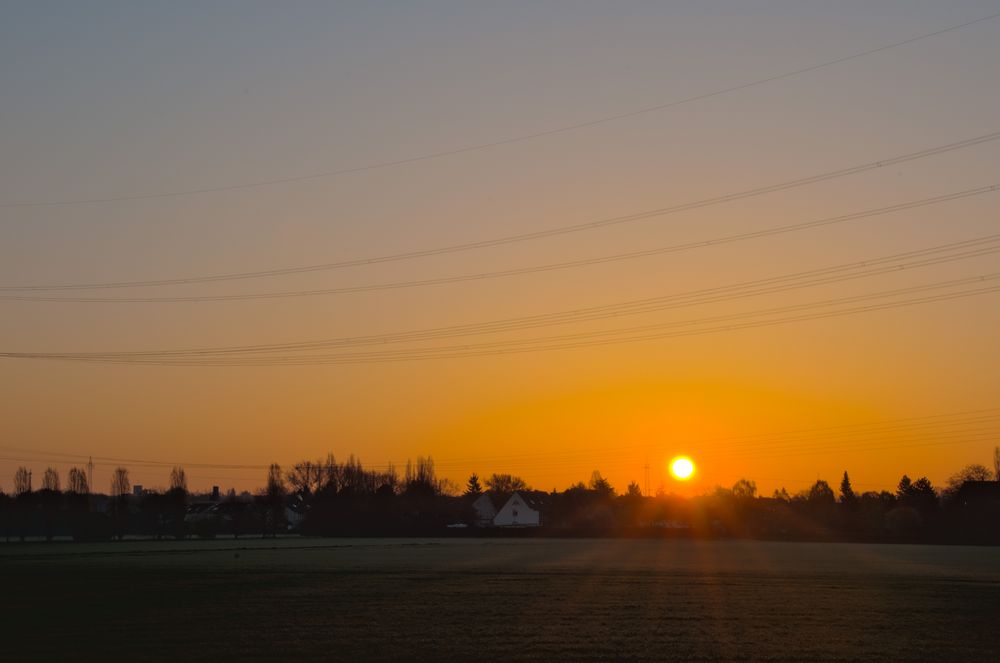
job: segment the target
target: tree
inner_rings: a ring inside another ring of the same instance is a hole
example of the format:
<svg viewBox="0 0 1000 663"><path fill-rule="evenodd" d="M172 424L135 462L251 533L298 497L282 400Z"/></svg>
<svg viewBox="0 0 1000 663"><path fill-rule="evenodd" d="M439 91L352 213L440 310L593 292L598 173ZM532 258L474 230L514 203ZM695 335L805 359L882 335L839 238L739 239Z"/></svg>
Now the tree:
<svg viewBox="0 0 1000 663"><path fill-rule="evenodd" d="M14 495L17 496L32 493L32 471L22 465L16 470L14 480Z"/></svg>
<svg viewBox="0 0 1000 663"><path fill-rule="evenodd" d="M791 502L791 497L785 487L779 488L781 489L776 489L773 493L772 498L776 500L787 502Z"/></svg>
<svg viewBox="0 0 1000 663"><path fill-rule="evenodd" d="M913 488L912 481L905 473L898 484L896 495L898 499L902 500L909 497L912 493Z"/></svg>
<svg viewBox="0 0 1000 663"><path fill-rule="evenodd" d="M438 495L453 497L459 496L461 493L461 489L453 480L446 478L442 478L437 481L435 490Z"/></svg>
<svg viewBox="0 0 1000 663"><path fill-rule="evenodd" d="M626 496L633 498L640 497L642 496L642 492L641 488L637 482L633 481L627 486Z"/></svg>
<svg viewBox="0 0 1000 663"><path fill-rule="evenodd" d="M528 489L528 485L522 478L508 474L501 474L493 473L485 482L488 489L497 493L511 493L520 490L524 490Z"/></svg>
<svg viewBox="0 0 1000 663"><path fill-rule="evenodd" d="M55 468L50 467L45 470L43 477L42 488L44 490L55 492L59 492L61 488L61 484L59 474Z"/></svg>
<svg viewBox="0 0 1000 663"><path fill-rule="evenodd" d="M168 490L159 498L160 513L162 523L176 539L183 539L187 534L187 524L184 519L187 506L188 487L185 470L180 466L174 466L170 473ZM204 526L206 521L200 523Z"/></svg>
<svg viewBox="0 0 1000 663"><path fill-rule="evenodd" d="M436 477L434 462L432 457L418 456L415 465L408 460L405 472L405 484L404 489L407 493L430 495L437 494L441 487Z"/></svg>
<svg viewBox="0 0 1000 663"><path fill-rule="evenodd" d="M833 504L836 500L834 492L827 482L823 480L817 480L809 490L807 496L809 502L817 505L824 504Z"/></svg>
<svg viewBox="0 0 1000 663"><path fill-rule="evenodd" d="M901 479L897 491L897 501L904 506L910 507L926 515L936 510L938 506L938 496L930 481L926 477L922 477L916 481L913 481L905 474Z"/></svg>
<svg viewBox="0 0 1000 663"><path fill-rule="evenodd" d="M51 541L54 535L59 515L61 499L60 490L61 486L59 474L54 468L48 467L43 474L42 489L36 493L37 500L36 505L38 509L36 513L42 527L42 531L47 541Z"/></svg>
<svg viewBox="0 0 1000 663"><path fill-rule="evenodd" d="M849 476L845 469L840 486L840 503L851 506L856 504L858 499L857 496L852 487Z"/></svg>
<svg viewBox="0 0 1000 663"><path fill-rule="evenodd" d="M284 510L287 491L283 478L280 465L273 463L269 467L264 495L265 509L265 536L269 533L272 537L276 537L279 527L284 521Z"/></svg>
<svg viewBox="0 0 1000 663"><path fill-rule="evenodd" d="M742 500L753 500L757 495L757 487L754 481L741 478L732 486L732 495L736 498Z"/></svg>
<svg viewBox="0 0 1000 663"><path fill-rule="evenodd" d="M990 481L994 478L992 472L986 467L980 464L970 464L960 470L951 476L947 481L947 485L943 492L949 497L953 495L961 488L963 484L969 481Z"/></svg>
<svg viewBox="0 0 1000 663"><path fill-rule="evenodd" d="M285 476L291 492L307 496L313 495L323 487L325 473L321 462L302 461L293 465Z"/></svg>
<svg viewBox="0 0 1000 663"><path fill-rule="evenodd" d="M935 511L939 506L937 493L929 480L925 476L912 483L911 501L913 507L925 514Z"/></svg>
<svg viewBox="0 0 1000 663"><path fill-rule="evenodd" d="M171 471L170 476L170 490L187 493L188 489L186 474L183 468L179 466L175 466Z"/></svg>
<svg viewBox="0 0 1000 663"><path fill-rule="evenodd" d="M68 477L68 484L67 488L69 492L80 495L84 495L89 493L89 487L86 474L82 469L74 467L69 470Z"/></svg>
<svg viewBox="0 0 1000 663"><path fill-rule="evenodd" d="M482 492L482 487L480 483L478 475L476 473L472 473L467 482L465 495L470 496L479 496Z"/></svg>
<svg viewBox="0 0 1000 663"><path fill-rule="evenodd" d="M284 497L286 493L286 487L282 477L281 466L273 462L269 467L266 484L266 494L270 497Z"/></svg>
<svg viewBox="0 0 1000 663"><path fill-rule="evenodd" d="M81 468L73 467L68 471L67 488L65 504L71 532L75 539L88 538L88 528L87 523L89 503L88 497L89 487L86 474Z"/></svg>
<svg viewBox="0 0 1000 663"><path fill-rule="evenodd" d="M994 450L994 456L993 460L994 464L994 480L1000 483L1000 446L996 446Z"/></svg>
<svg viewBox="0 0 1000 663"><path fill-rule="evenodd" d="M125 467L117 467L112 474L111 487L111 497L118 497L126 496L129 492L131 488L128 471Z"/></svg>
<svg viewBox="0 0 1000 663"><path fill-rule="evenodd" d="M127 469L123 467L117 467L112 474L111 487L111 497L113 530L120 541L123 537L126 529L128 516L127 499L131 486Z"/></svg>
<svg viewBox="0 0 1000 663"><path fill-rule="evenodd" d="M594 470L592 473L589 484L589 489L603 496L612 496L615 494L615 490L608 480L602 476L598 470Z"/></svg>

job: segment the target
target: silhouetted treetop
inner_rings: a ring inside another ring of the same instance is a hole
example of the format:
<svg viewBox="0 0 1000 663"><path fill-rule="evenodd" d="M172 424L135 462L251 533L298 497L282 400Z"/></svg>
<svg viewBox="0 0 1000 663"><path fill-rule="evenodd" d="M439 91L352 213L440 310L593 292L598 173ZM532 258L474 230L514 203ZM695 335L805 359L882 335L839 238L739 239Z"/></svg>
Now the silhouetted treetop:
<svg viewBox="0 0 1000 663"><path fill-rule="evenodd" d="M817 480L810 488L807 494L807 498L810 503L819 504L833 504L836 500L834 492L825 480Z"/></svg>
<svg viewBox="0 0 1000 663"><path fill-rule="evenodd" d="M61 488L61 484L59 474L57 470L49 466L44 472L42 484L42 489L45 490L55 492L59 492Z"/></svg>
<svg viewBox="0 0 1000 663"><path fill-rule="evenodd" d="M857 496L854 491L847 471L845 469L840 486L840 502L851 506L857 502Z"/></svg>
<svg viewBox="0 0 1000 663"><path fill-rule="evenodd" d="M67 488L69 492L81 495L89 493L89 487L86 473L82 469L74 467L69 470L68 477L68 483Z"/></svg>
<svg viewBox="0 0 1000 663"><path fill-rule="evenodd" d="M515 491L528 489L528 485L522 478L508 474L501 474L493 473L485 482L488 489L498 493L510 493Z"/></svg>
<svg viewBox="0 0 1000 663"><path fill-rule="evenodd" d="M950 496L957 492L966 481L989 481L993 480L993 473L986 467L980 464L970 464L960 470L948 478L946 488L942 491L946 496Z"/></svg>
<svg viewBox="0 0 1000 663"><path fill-rule="evenodd" d="M171 471L169 481L170 490L187 493L188 489L186 474L183 468L179 466L174 466Z"/></svg>
<svg viewBox="0 0 1000 663"><path fill-rule="evenodd" d="M14 487L13 492L15 496L26 494L32 492L32 475L31 470L23 466L17 468L14 478Z"/></svg>
<svg viewBox="0 0 1000 663"><path fill-rule="evenodd" d="M598 470L594 470L591 475L589 485L589 489L603 496L612 496L615 494L615 490L608 480L602 476Z"/></svg>
<svg viewBox="0 0 1000 663"><path fill-rule="evenodd" d="M757 494L757 487L754 481L743 478L740 478L733 486L731 490L733 496L738 499L745 500L750 500L756 498Z"/></svg>
<svg viewBox="0 0 1000 663"><path fill-rule="evenodd" d="M478 475L474 472L469 478L467 482L465 494L469 496L479 496L483 491Z"/></svg>
<svg viewBox="0 0 1000 663"><path fill-rule="evenodd" d="M128 471L125 467L117 467L112 474L111 487L111 495L116 497L128 494L131 488Z"/></svg>

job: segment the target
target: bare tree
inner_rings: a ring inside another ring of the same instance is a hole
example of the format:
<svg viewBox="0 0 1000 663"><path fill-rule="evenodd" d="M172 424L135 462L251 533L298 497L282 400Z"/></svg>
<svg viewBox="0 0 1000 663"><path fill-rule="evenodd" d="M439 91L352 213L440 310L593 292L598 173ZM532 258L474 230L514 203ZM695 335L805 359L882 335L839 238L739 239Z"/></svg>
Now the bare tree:
<svg viewBox="0 0 1000 663"><path fill-rule="evenodd" d="M268 497L284 497L286 493L286 488L285 483L282 477L282 472L279 464L273 463L269 467L266 484L266 493Z"/></svg>
<svg viewBox="0 0 1000 663"><path fill-rule="evenodd" d="M175 466L171 471L170 478L170 490L178 490L185 493L187 492L187 483L186 474L183 468L179 466Z"/></svg>
<svg viewBox="0 0 1000 663"><path fill-rule="evenodd" d="M994 450L994 480L1000 483L1000 446L996 446Z"/></svg>
<svg viewBox="0 0 1000 663"><path fill-rule="evenodd" d="M17 496L32 492L32 471L22 465L16 470L14 480L14 495Z"/></svg>
<svg viewBox="0 0 1000 663"><path fill-rule="evenodd" d="M756 498L757 494L757 489L756 482L741 477L733 486L731 491L734 497L741 500L752 500Z"/></svg>
<svg viewBox="0 0 1000 663"><path fill-rule="evenodd" d="M340 467L337 462L333 453L328 453L323 465L323 479L322 488L330 490L334 492L339 489L340 477Z"/></svg>
<svg viewBox="0 0 1000 663"><path fill-rule="evenodd" d="M442 478L437 481L436 488L436 492L441 495L455 497L462 494L462 490L460 486L449 478Z"/></svg>
<svg viewBox="0 0 1000 663"><path fill-rule="evenodd" d="M68 477L68 491L77 494L89 494L89 487L86 473L82 469L74 467L69 470Z"/></svg>
<svg viewBox="0 0 1000 663"><path fill-rule="evenodd" d="M331 464L332 454L325 465L323 461L302 461L294 465L286 474L286 480L292 492L311 496L327 484L327 469Z"/></svg>
<svg viewBox="0 0 1000 663"><path fill-rule="evenodd" d="M123 467L117 467L113 472L111 482L111 497L113 534L121 541L126 533L128 517L128 496L131 486L127 469Z"/></svg>
<svg viewBox="0 0 1000 663"><path fill-rule="evenodd" d="M980 464L972 464L963 468L951 476L947 481L947 485L942 491L942 496L947 499L954 497L966 482L974 481L972 482L991 481L993 478L993 474L988 468Z"/></svg>
<svg viewBox="0 0 1000 663"><path fill-rule="evenodd" d="M484 481L488 489L497 493L511 493L518 490L524 490L528 489L528 485L522 478L508 474L500 474L494 473Z"/></svg>
<svg viewBox="0 0 1000 663"><path fill-rule="evenodd" d="M430 488L436 490L438 486L436 476L435 464L432 457L428 457L418 456L415 465L408 460L405 471L405 483L408 488L419 486L425 486Z"/></svg>
<svg viewBox="0 0 1000 663"><path fill-rule="evenodd" d="M50 467L45 470L43 477L42 489L45 490L56 492L60 491L61 487L61 483L58 471L54 468Z"/></svg>
<svg viewBox="0 0 1000 663"><path fill-rule="evenodd" d="M123 467L117 467L113 473L111 483L111 495L114 497L120 497L128 494L131 488L131 486L127 469Z"/></svg>

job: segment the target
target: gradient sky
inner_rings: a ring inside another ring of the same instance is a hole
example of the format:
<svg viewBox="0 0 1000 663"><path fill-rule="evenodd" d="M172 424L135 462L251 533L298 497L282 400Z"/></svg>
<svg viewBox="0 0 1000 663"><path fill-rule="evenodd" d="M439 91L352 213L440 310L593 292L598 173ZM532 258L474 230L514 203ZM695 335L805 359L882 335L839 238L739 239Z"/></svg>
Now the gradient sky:
<svg viewBox="0 0 1000 663"><path fill-rule="evenodd" d="M573 2L148 3L5 3L0 11L0 219L0 286L156 279L307 265L486 239L668 206L860 164L1000 130L1000 20L990 21L796 77L580 130L389 168L242 190L94 204L15 206L11 204L152 194L292 177L427 154L542 131L701 94L888 44L997 12L997 2L962 0ZM692 494L750 476L767 493L850 472L858 489L892 488L903 472L939 483L967 462L988 463L1000 424L959 417L933 435L839 439L806 435L768 446L760 434L1000 407L999 294L892 310L699 336L536 353L365 365L280 367L162 367L0 359L0 488L9 489L16 465L68 469L75 454L183 463L194 487L260 485L262 470L193 467L194 463L255 465L353 453L374 464L432 454L443 474L462 484L469 472L515 471L539 489L561 488L599 469L620 489L650 468L650 485ZM0 352L117 351L276 343L438 327L573 309L724 285L893 254L1000 232L997 193L814 230L667 255L546 273L423 288L247 302L112 304L0 301ZM591 231L452 255L291 277L143 290L145 295L234 293L357 285L506 269L632 251L864 210L1000 182L999 141L901 165L728 204ZM507 334L516 338L735 313L999 272L997 254L888 275L718 304ZM679 487L665 475L668 458L687 452L700 466L696 481ZM131 465L134 483L164 485L170 469ZM111 463L97 461L96 489L106 490Z"/></svg>

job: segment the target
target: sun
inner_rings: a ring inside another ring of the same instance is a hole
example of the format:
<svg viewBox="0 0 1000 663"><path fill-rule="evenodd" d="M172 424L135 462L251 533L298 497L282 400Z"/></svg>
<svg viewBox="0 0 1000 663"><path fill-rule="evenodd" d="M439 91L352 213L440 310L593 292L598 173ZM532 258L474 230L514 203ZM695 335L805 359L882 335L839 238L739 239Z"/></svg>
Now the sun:
<svg viewBox="0 0 1000 663"><path fill-rule="evenodd" d="M695 471L695 466L690 458L684 456L680 456L673 459L670 464L670 473L677 479L683 481L689 480L693 475Z"/></svg>

